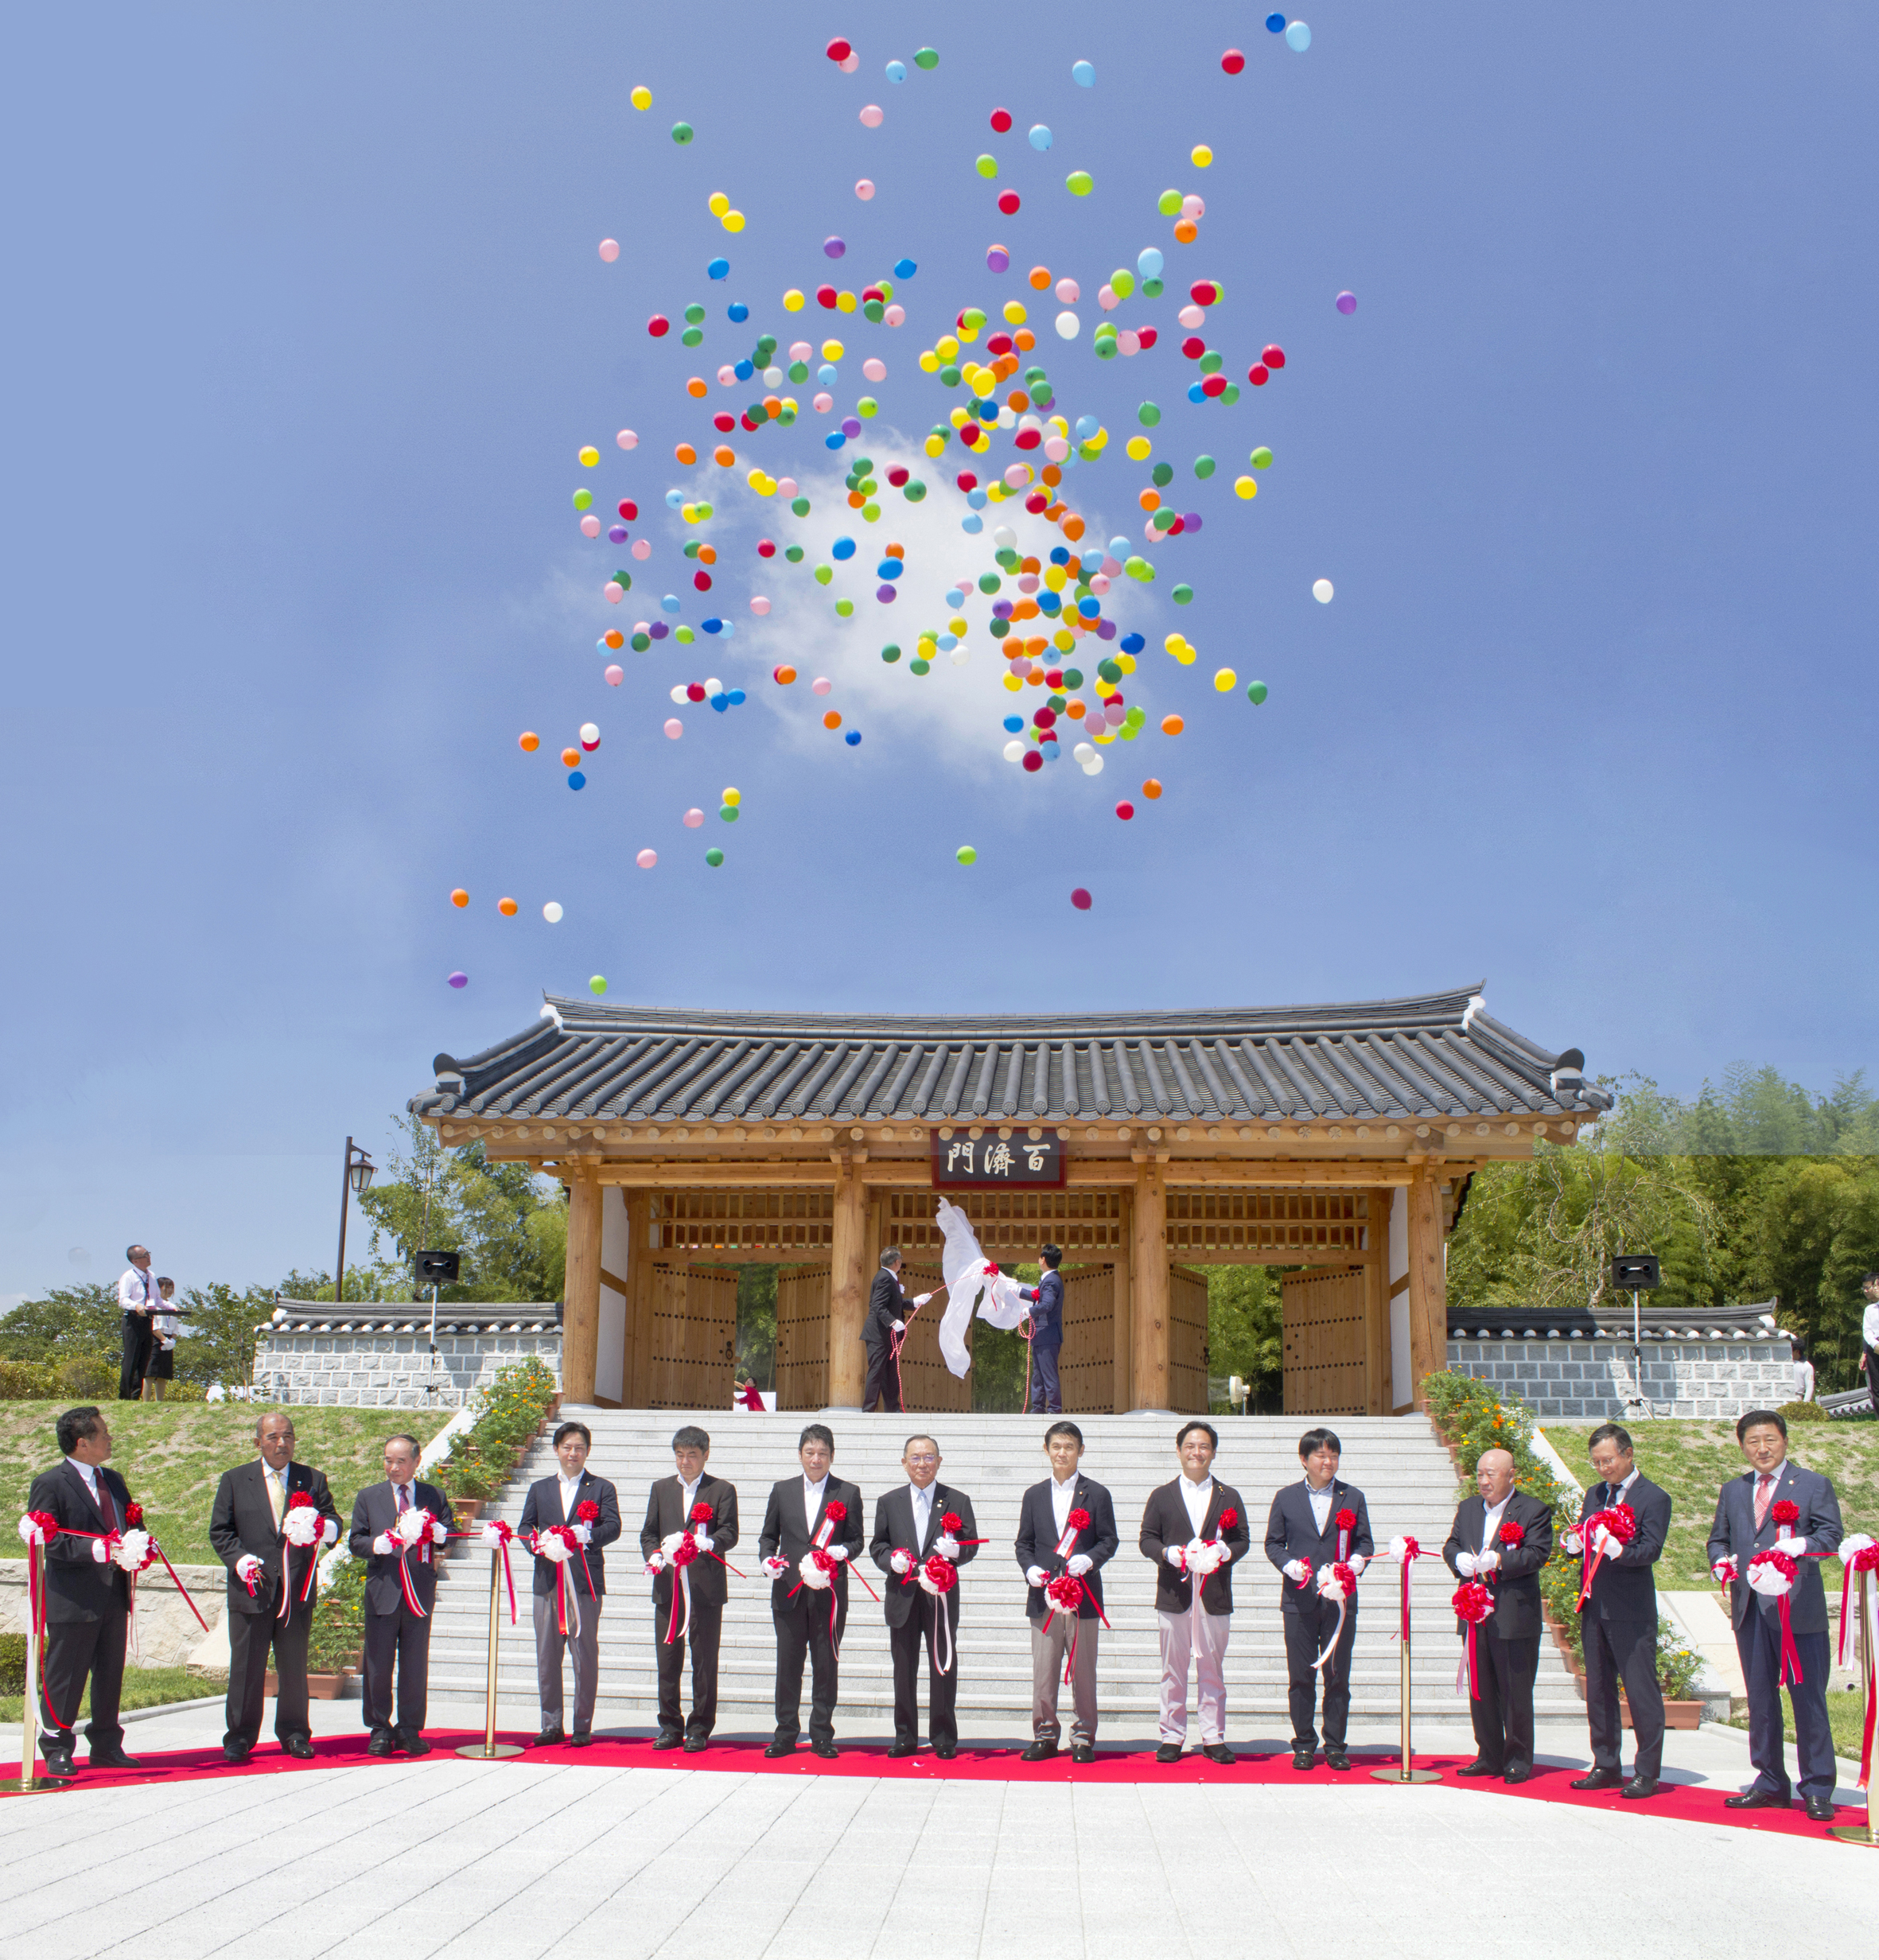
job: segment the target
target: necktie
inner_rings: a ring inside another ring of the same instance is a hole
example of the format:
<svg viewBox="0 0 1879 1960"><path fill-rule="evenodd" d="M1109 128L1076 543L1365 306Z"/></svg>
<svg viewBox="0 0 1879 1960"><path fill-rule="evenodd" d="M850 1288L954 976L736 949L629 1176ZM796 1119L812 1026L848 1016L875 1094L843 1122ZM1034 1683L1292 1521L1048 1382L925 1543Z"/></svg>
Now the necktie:
<svg viewBox="0 0 1879 1960"><path fill-rule="evenodd" d="M409 1484L399 1484L395 1487L397 1493L396 1510L402 1514L411 1509L411 1496Z"/></svg>
<svg viewBox="0 0 1879 1960"><path fill-rule="evenodd" d="M1760 1531L1766 1523L1775 1479L1773 1473L1763 1472L1758 1480L1755 1499L1755 1519L1756 1530Z"/></svg>
<svg viewBox="0 0 1879 1960"><path fill-rule="evenodd" d="M281 1525L284 1513L285 1502L280 1476L270 1468L264 1473L270 1507L277 1528Z"/></svg>
<svg viewBox="0 0 1879 1960"><path fill-rule="evenodd" d="M119 1527L111 1495L101 1472L95 1472L96 1500L106 1530L113 1532Z"/></svg>

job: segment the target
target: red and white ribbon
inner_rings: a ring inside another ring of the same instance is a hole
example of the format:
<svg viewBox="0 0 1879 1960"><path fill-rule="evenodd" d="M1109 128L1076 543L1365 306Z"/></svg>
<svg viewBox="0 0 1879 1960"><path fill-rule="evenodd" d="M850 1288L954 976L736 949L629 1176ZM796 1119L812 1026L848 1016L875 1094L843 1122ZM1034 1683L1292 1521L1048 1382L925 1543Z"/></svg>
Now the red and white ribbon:
<svg viewBox="0 0 1879 1960"><path fill-rule="evenodd" d="M1629 1543L1636 1534L1636 1515L1628 1505L1620 1503L1601 1511L1581 1521L1578 1530L1585 1546L1583 1579L1577 1604L1581 1612L1589 1598L1593 1581L1605 1554L1599 1543L1601 1531L1623 1545Z"/></svg>
<svg viewBox="0 0 1879 1960"><path fill-rule="evenodd" d="M1850 1610L1854 1601L1854 1583L1857 1574L1858 1602L1864 1605L1873 1573L1879 1569L1879 1544L1866 1534L1853 1534L1843 1540L1838 1551L1845 1568L1838 1663L1846 1664ZM1877 1666L1870 1637L1865 1641L1861 1670L1864 1717L1858 1790L1867 1790L1870 1786L1875 1738L1876 1718L1879 1718L1879 1669ZM1869 1636L1872 1620L1869 1612L1865 1623Z"/></svg>
<svg viewBox="0 0 1879 1960"><path fill-rule="evenodd" d="M519 1624L517 1599L510 1561L509 1548L517 1535L506 1521L497 1519L484 1521L480 1534L481 1542L486 1547L500 1554L511 1608L512 1626Z"/></svg>
<svg viewBox="0 0 1879 1960"><path fill-rule="evenodd" d="M1774 1597L1778 1604L1780 1631L1780 1665L1777 1685L1800 1686L1803 1677L1802 1664L1793 1638L1791 1620L1791 1596L1798 1568L1795 1561L1787 1554L1772 1550L1756 1553L1750 1560L1746 1577L1750 1588L1764 1596Z"/></svg>
<svg viewBox="0 0 1879 1960"><path fill-rule="evenodd" d="M1418 1542L1413 1536L1403 1535L1392 1538L1386 1556L1399 1565L1400 1585L1400 1639L1407 1642L1410 1634L1410 1581L1412 1564L1423 1554Z"/></svg>
<svg viewBox="0 0 1879 1960"><path fill-rule="evenodd" d="M914 1569L912 1577L933 1603L936 1618L934 1633L936 1664L940 1674L950 1674L955 1657L950 1635L950 1612L945 1596L956 1589L959 1582L957 1567L936 1551Z"/></svg>
<svg viewBox="0 0 1879 1960"><path fill-rule="evenodd" d="M1349 1558L1351 1537L1356 1522L1356 1515L1353 1510L1347 1507L1339 1509L1335 1520L1338 1532L1338 1547L1336 1561L1340 1564L1347 1562Z"/></svg>
<svg viewBox="0 0 1879 1960"><path fill-rule="evenodd" d="M1072 1554L1076 1540L1081 1530L1087 1528L1091 1522L1088 1511L1081 1507L1074 1507L1067 1515L1064 1530L1055 1546L1055 1555L1067 1559Z"/></svg>
<svg viewBox="0 0 1879 1960"><path fill-rule="evenodd" d="M1465 1677L1471 1700L1480 1700L1476 1645L1477 1630L1494 1608L1494 1594L1490 1588L1476 1579L1465 1582L1453 1596L1452 1606L1466 1628L1465 1655L1457 1670L1456 1692L1461 1693Z"/></svg>
<svg viewBox="0 0 1879 1960"><path fill-rule="evenodd" d="M1351 1566L1342 1560L1318 1569L1316 1585L1321 1597L1336 1600L1338 1613L1331 1637L1313 1664L1314 1671L1321 1670L1333 1655L1345 1623L1348 1600L1354 1594L1357 1579Z"/></svg>

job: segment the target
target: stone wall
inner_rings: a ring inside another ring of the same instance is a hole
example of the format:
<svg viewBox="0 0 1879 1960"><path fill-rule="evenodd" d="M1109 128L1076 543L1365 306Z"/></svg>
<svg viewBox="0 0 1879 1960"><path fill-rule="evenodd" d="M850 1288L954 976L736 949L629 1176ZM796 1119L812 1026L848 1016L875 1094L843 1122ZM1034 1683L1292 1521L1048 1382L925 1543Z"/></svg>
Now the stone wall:
<svg viewBox="0 0 1879 1960"><path fill-rule="evenodd" d="M391 1332L308 1333L278 1330L262 1336L256 1347L254 1380L258 1398L292 1403L396 1408L459 1408L477 1391L490 1385L500 1368L533 1357L543 1360L560 1384L562 1342L559 1331L511 1332L492 1329L473 1334L439 1332L434 1358L426 1336Z"/></svg>
<svg viewBox="0 0 1879 1960"><path fill-rule="evenodd" d="M129 1659L132 1666L165 1667L204 1663L200 1652L204 1641L203 1629L159 1561L138 1576L134 1620L138 1651ZM28 1630L29 1615L28 1561L22 1557L0 1558L0 1631L21 1635ZM228 1573L224 1565L180 1565L175 1569L212 1631L225 1610ZM225 1674L229 1664L225 1636L216 1664ZM208 1682L201 1691L206 1695L217 1692L217 1683Z"/></svg>
<svg viewBox="0 0 1879 1960"><path fill-rule="evenodd" d="M1629 1342L1555 1339L1449 1340L1447 1351L1449 1370L1516 1392L1540 1419L1618 1420L1632 1385ZM1778 1407L1793 1398L1793 1369L1788 1341L1715 1341L1647 1339L1642 1343L1643 1392L1661 1416L1733 1419L1752 1406Z"/></svg>

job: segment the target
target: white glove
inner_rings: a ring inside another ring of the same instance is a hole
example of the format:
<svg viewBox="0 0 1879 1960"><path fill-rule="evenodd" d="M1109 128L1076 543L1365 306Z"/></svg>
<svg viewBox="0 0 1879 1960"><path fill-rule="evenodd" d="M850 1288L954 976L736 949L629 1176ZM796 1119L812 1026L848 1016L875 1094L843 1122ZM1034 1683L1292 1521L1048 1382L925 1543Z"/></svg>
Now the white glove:
<svg viewBox="0 0 1879 1960"><path fill-rule="evenodd" d="M1282 1569L1284 1576L1292 1580L1296 1583L1303 1583L1307 1575L1307 1568L1302 1560L1294 1559L1287 1562Z"/></svg>
<svg viewBox="0 0 1879 1960"><path fill-rule="evenodd" d="M1574 1530L1567 1530L1562 1534L1561 1543L1563 1550L1570 1555L1578 1555L1582 1549L1582 1542L1580 1534Z"/></svg>
<svg viewBox="0 0 1879 1960"><path fill-rule="evenodd" d="M949 1561L957 1561L961 1547L959 1542L951 1532L944 1532L935 1541L935 1549L943 1557Z"/></svg>
<svg viewBox="0 0 1879 1960"><path fill-rule="evenodd" d="M244 1554L237 1559L235 1568L236 1576L245 1583L259 1573L263 1569L263 1561L257 1555Z"/></svg>
<svg viewBox="0 0 1879 1960"><path fill-rule="evenodd" d="M1455 1562L1455 1569L1458 1575L1464 1579L1472 1579L1476 1574L1477 1561L1474 1555L1464 1552L1457 1554Z"/></svg>
<svg viewBox="0 0 1879 1960"><path fill-rule="evenodd" d="M702 1550L710 1550L711 1547L710 1533L708 1526L701 1524L694 1528L694 1535L695 1541Z"/></svg>
<svg viewBox="0 0 1879 1960"><path fill-rule="evenodd" d="M1807 1542L1805 1538L1791 1534L1782 1534L1776 1541L1773 1549L1791 1557L1799 1558L1807 1555Z"/></svg>
<svg viewBox="0 0 1879 1960"><path fill-rule="evenodd" d="M903 1549L896 1549L890 1557L890 1566L896 1573L904 1576L912 1569L913 1561L912 1554Z"/></svg>
<svg viewBox="0 0 1879 1960"><path fill-rule="evenodd" d="M1623 1551L1623 1544L1608 1529L1601 1526L1598 1529L1593 1538L1594 1548L1601 1558L1608 1558L1616 1559Z"/></svg>
<svg viewBox="0 0 1879 1960"><path fill-rule="evenodd" d="M329 1546L337 1542L340 1527L337 1519L329 1517L322 1519L322 1532L323 1542Z"/></svg>
<svg viewBox="0 0 1879 1960"><path fill-rule="evenodd" d="M1094 1560L1087 1554L1080 1553L1073 1555L1067 1561L1067 1570L1070 1575L1080 1578L1093 1569Z"/></svg>
<svg viewBox="0 0 1879 1960"><path fill-rule="evenodd" d="M394 1549L394 1540L391 1533L385 1532L379 1534L372 1542L372 1551L380 1556L391 1554Z"/></svg>
<svg viewBox="0 0 1879 1960"><path fill-rule="evenodd" d="M1733 1558L1725 1558L1712 1565L1712 1575L1719 1585L1732 1584L1737 1576Z"/></svg>
<svg viewBox="0 0 1879 1960"><path fill-rule="evenodd" d="M431 1526L431 1534L434 1543L441 1546L446 1542L449 1536L449 1526L442 1521L434 1521Z"/></svg>
<svg viewBox="0 0 1879 1960"><path fill-rule="evenodd" d="M592 1531L590 1526L584 1523L578 1523L572 1527L577 1542L585 1548L592 1543Z"/></svg>
<svg viewBox="0 0 1879 1960"><path fill-rule="evenodd" d="M1178 1570L1185 1569L1185 1550L1184 1546L1178 1544L1171 1544L1165 1547L1165 1556L1167 1564Z"/></svg>
<svg viewBox="0 0 1879 1960"><path fill-rule="evenodd" d="M846 1545L832 1544L825 1548L831 1558L838 1561L846 1561L850 1557L850 1549Z"/></svg>
<svg viewBox="0 0 1879 1960"><path fill-rule="evenodd" d="M1491 1573L1498 1569L1501 1561L1500 1554L1496 1550L1487 1550L1476 1556L1475 1561L1475 1569L1477 1576Z"/></svg>
<svg viewBox="0 0 1879 1960"><path fill-rule="evenodd" d="M923 1307L934 1297L932 1292L920 1293L914 1297L913 1304L916 1309Z"/></svg>
<svg viewBox="0 0 1879 1960"><path fill-rule="evenodd" d="M1048 1575L1045 1569L1034 1565L1026 1569L1025 1576L1028 1585L1035 1588L1041 1588L1047 1584Z"/></svg>
<svg viewBox="0 0 1879 1960"><path fill-rule="evenodd" d="M655 1576L664 1569L666 1562L665 1554L661 1550L656 1550L646 1559L644 1570L648 1576Z"/></svg>
<svg viewBox="0 0 1879 1960"><path fill-rule="evenodd" d="M110 1554L103 1539L99 1538L91 1541L91 1553L95 1562L104 1564L109 1561Z"/></svg>
<svg viewBox="0 0 1879 1960"><path fill-rule="evenodd" d="M1352 1554L1347 1561L1355 1576L1360 1576L1368 1561L1364 1554Z"/></svg>
<svg viewBox="0 0 1879 1960"><path fill-rule="evenodd" d="M897 1319L892 1323L892 1331L897 1332L904 1332L905 1324L903 1320Z"/></svg>

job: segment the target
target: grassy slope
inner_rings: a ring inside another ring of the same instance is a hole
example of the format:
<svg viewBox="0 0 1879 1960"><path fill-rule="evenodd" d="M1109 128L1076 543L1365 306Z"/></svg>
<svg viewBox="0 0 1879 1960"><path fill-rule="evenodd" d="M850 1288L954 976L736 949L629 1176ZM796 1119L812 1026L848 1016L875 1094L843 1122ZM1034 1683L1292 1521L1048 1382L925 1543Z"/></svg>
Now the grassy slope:
<svg viewBox="0 0 1879 1960"><path fill-rule="evenodd" d="M181 1666L145 1670L128 1668L119 1704L122 1709L130 1710L212 1697L226 1693L227 1675L193 1673ZM16 1723L23 1720L24 1695L0 1696L0 1722ZM74 1721L80 1729L89 1712L90 1698L88 1684ZM134 1739L128 1745L134 1752Z"/></svg>
<svg viewBox="0 0 1879 1960"><path fill-rule="evenodd" d="M1701 1590L1712 1586L1705 1547L1721 1483L1745 1469L1731 1422L1665 1419L1630 1425L1640 1471L1671 1494L1674 1513L1669 1540L1658 1569L1657 1584L1667 1590ZM1879 1422L1834 1422L1795 1425L1791 1433L1790 1451L1793 1461L1829 1476L1834 1484L1846 1528L1879 1534ZM1586 1456L1586 1441L1593 1425L1546 1422L1544 1433L1584 1486L1594 1480ZM1837 1598L1841 1573L1838 1561L1830 1561L1825 1574Z"/></svg>
<svg viewBox="0 0 1879 1960"><path fill-rule="evenodd" d="M209 1511L221 1472L252 1457L255 1408L235 1405L113 1403L101 1405L114 1440L111 1464L123 1475L169 1558L174 1563L217 1563L207 1538ZM403 1429L427 1441L449 1420L449 1412L300 1407L291 1410L297 1432L296 1458L325 1472L343 1518L359 1488L380 1477L383 1439ZM0 1556L24 1555L11 1523L25 1510L32 1476L59 1461L53 1425L64 1404L0 1402Z"/></svg>

